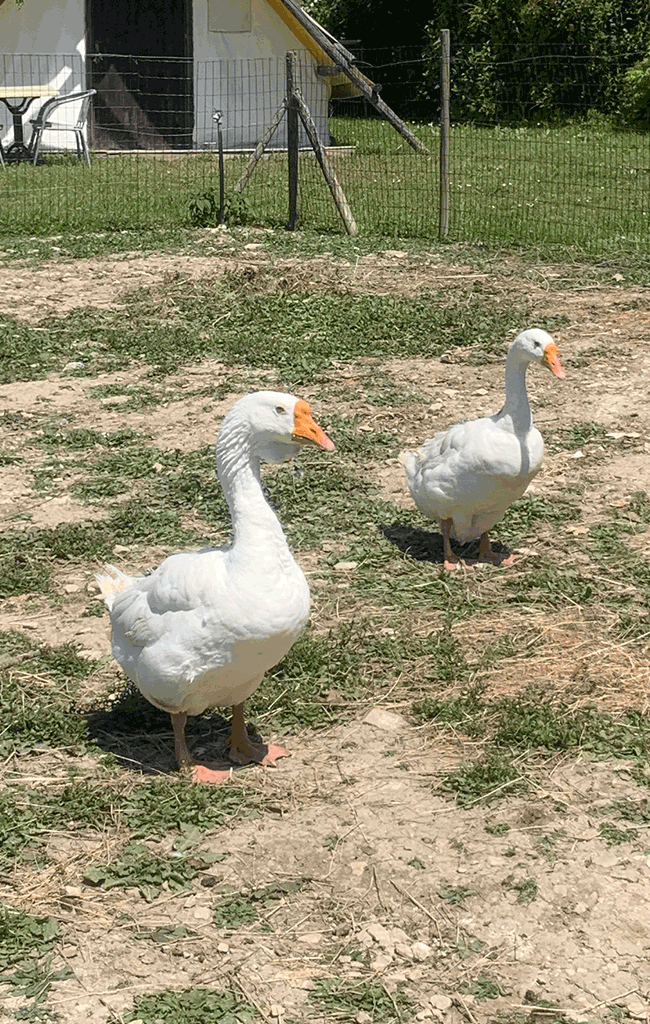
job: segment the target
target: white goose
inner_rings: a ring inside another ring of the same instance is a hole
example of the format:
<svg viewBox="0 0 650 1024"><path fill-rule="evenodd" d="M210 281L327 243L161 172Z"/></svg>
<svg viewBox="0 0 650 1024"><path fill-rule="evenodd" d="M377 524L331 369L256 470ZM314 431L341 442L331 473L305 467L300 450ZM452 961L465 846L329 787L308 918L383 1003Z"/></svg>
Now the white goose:
<svg viewBox="0 0 650 1024"><path fill-rule="evenodd" d="M452 551L450 538L466 543L480 538L478 560L507 565L513 560L492 551L488 531L502 520L509 505L522 495L540 468L544 449L543 439L533 423L526 387L526 372L529 364L535 362L547 367L559 378L564 377L556 346L549 334L539 329L529 329L518 335L508 350L505 371L505 403L499 412L491 416L456 424L425 442L417 452L404 452L402 458L410 491L417 507L427 516L439 522L443 540L445 569L456 569L459 560Z"/></svg>
<svg viewBox="0 0 650 1024"><path fill-rule="evenodd" d="M235 763L271 763L287 751L250 742L245 725L243 703L258 688L266 671L283 659L303 628L309 615L310 597L307 581L291 554L279 520L264 497L260 476L260 461L281 462L291 458L303 444L314 444L331 451L335 446L311 417L308 403L288 394L261 390L237 401L223 420L216 445L217 474L231 512L233 535L231 545L171 555L151 575L131 577L108 565L109 574L97 577L112 623L112 656L150 702L171 715L178 766L191 768L192 780L215 783L229 779L231 771L214 771L193 761L185 737L186 719L216 705L233 707L230 759Z"/></svg>

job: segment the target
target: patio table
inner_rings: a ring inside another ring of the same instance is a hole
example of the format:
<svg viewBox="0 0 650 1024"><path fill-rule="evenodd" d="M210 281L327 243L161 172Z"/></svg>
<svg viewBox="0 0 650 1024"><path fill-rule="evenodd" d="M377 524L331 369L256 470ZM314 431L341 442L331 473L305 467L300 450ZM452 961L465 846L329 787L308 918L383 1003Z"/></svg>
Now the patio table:
<svg viewBox="0 0 650 1024"><path fill-rule="evenodd" d="M34 99L41 97L53 97L59 95L59 90L48 85L31 84L14 86L0 85L0 98L12 115L13 121L13 141L5 151L5 159L7 163L14 163L31 160L29 145L25 145L23 130L23 116Z"/></svg>

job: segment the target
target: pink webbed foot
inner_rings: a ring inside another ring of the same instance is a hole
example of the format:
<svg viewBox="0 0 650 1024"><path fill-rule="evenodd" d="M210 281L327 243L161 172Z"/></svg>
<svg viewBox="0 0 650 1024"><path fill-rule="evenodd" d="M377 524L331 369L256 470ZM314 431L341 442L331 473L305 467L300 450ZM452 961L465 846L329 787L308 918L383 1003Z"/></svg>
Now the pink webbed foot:
<svg viewBox="0 0 650 1024"><path fill-rule="evenodd" d="M278 746L254 743L249 740L231 744L229 757L234 763L242 765L254 763L272 767L280 757L290 756L290 752Z"/></svg>
<svg viewBox="0 0 650 1024"><path fill-rule="evenodd" d="M190 775L193 783L200 783L214 785L218 785L232 780L232 769L222 770L213 770L204 765L198 764L193 764L190 769Z"/></svg>

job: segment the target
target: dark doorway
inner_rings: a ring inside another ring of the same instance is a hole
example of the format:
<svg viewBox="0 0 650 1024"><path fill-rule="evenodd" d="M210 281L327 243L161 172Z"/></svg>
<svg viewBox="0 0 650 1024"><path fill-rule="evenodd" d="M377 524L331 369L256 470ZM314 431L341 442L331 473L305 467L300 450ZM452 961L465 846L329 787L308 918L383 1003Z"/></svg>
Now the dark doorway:
<svg viewBox="0 0 650 1024"><path fill-rule="evenodd" d="M96 89L93 123L93 144L95 148L116 149L132 149L191 148L194 117L191 0L87 0L89 35L88 60L91 86Z"/></svg>

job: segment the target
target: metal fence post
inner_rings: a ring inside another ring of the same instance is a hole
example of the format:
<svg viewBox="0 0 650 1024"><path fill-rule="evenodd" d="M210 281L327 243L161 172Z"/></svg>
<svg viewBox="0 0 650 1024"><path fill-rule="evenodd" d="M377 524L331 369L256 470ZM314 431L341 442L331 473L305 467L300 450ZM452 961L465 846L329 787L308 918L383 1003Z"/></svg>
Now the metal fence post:
<svg viewBox="0 0 650 1024"><path fill-rule="evenodd" d="M294 54L290 51L286 55L286 82L288 162L289 216L287 230L295 230L298 214L297 206L298 188L298 147L299 139L298 108L295 96Z"/></svg>
<svg viewBox="0 0 650 1024"><path fill-rule="evenodd" d="M440 203L439 236L441 240L447 237L449 224L449 140L450 118L450 32L447 28L440 31L441 55L441 67L440 90L441 105L440 116Z"/></svg>

